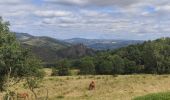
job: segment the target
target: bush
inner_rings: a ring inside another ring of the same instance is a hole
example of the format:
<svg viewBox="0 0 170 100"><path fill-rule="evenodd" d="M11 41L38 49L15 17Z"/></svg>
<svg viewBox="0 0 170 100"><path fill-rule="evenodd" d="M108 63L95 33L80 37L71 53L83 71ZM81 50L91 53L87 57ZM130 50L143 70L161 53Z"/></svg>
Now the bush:
<svg viewBox="0 0 170 100"><path fill-rule="evenodd" d="M64 59L65 60L61 60L57 63L58 71L58 75L61 76L65 76L70 75L70 67L69 69L70 65L70 64L68 60Z"/></svg>
<svg viewBox="0 0 170 100"><path fill-rule="evenodd" d="M70 75L70 72L68 68L66 67L61 67L58 72L58 75L61 76L66 76Z"/></svg>
<svg viewBox="0 0 170 100"><path fill-rule="evenodd" d="M56 68L52 68L52 71L51 76L57 76L58 74L58 70Z"/></svg>

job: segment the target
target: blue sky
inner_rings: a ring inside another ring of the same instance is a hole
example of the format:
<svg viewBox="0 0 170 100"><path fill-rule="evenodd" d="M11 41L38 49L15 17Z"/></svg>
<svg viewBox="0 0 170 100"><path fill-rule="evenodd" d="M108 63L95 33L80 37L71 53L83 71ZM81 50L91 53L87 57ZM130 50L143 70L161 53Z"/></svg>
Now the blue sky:
<svg viewBox="0 0 170 100"><path fill-rule="evenodd" d="M10 21L11 25L10 27L11 31L28 33L33 35L44 36L48 36L60 39L74 38L78 37L82 38L99 39L124 39L143 40L154 39L166 36L170 37L170 0L0 0L0 14L6 21Z"/></svg>

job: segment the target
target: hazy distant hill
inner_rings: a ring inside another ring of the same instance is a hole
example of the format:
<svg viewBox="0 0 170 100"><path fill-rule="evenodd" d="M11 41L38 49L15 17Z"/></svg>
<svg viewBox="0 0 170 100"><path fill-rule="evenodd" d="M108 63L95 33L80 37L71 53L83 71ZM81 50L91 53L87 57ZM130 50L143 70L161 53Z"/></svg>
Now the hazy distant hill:
<svg viewBox="0 0 170 100"><path fill-rule="evenodd" d="M78 38L75 38L71 39L67 39L63 41L73 44L83 44L90 48L92 48L98 50L104 50L111 49L115 49L128 46L129 45L140 43L143 43L143 41L137 40L115 40L107 39L109 40L105 39L88 39Z"/></svg>
<svg viewBox="0 0 170 100"><path fill-rule="evenodd" d="M48 63L53 63L59 59L61 58L57 55L57 51L63 49L67 48L71 46L71 44L58 40L48 37L39 37L30 35L26 33L16 33L16 36L17 38L20 42L24 48L28 48L31 49L31 50L35 55L43 60L43 62Z"/></svg>
<svg viewBox="0 0 170 100"><path fill-rule="evenodd" d="M17 38L24 48L29 48L35 55L43 60L43 62L48 63L53 63L60 59L65 58L79 58L85 56L90 55L90 56L95 54L95 51L92 49L101 50L114 49L127 46L131 44L133 44L142 43L143 41L125 40L112 40L94 39L88 39L76 38L64 40L58 40L53 38L42 36L43 37L33 36L32 35L25 33L15 33Z"/></svg>
<svg viewBox="0 0 170 100"><path fill-rule="evenodd" d="M48 37L39 37L30 35L26 33L15 33L17 38L24 48L29 48L35 55L43 60L43 62L48 63L54 63L58 60L64 58L77 58L82 57L88 55L94 55L95 51L91 49L90 49L85 46L81 44L82 45L73 45L64 41L63 41Z"/></svg>
<svg viewBox="0 0 170 100"><path fill-rule="evenodd" d="M19 41L23 44L25 44L33 46L41 47L45 46L50 48L57 49L57 50L60 49L67 48L65 47L71 46L71 44L63 41L48 37L42 36L43 37L33 36L26 33L16 33L16 36Z"/></svg>
<svg viewBox="0 0 170 100"><path fill-rule="evenodd" d="M91 56L95 55L95 51L93 49L89 48L88 49L85 45L81 44L76 44L78 45L74 45L65 49L59 50L58 55L60 55L60 57L67 58L74 58L72 59L77 58L85 56L88 56L86 55Z"/></svg>

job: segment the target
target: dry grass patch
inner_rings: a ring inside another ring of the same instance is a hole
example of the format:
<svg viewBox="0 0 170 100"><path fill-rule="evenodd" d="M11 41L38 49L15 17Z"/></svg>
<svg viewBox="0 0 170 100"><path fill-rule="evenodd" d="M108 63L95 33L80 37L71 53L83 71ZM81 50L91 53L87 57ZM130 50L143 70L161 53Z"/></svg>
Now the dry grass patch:
<svg viewBox="0 0 170 100"><path fill-rule="evenodd" d="M135 97L145 95L149 93L153 93L169 91L170 89L170 76L168 75L160 75L162 76L156 75L129 75L109 76L111 75L102 76L98 75L100 76L66 76L62 77L56 76L57 77L46 76L43 82L42 83L43 86L39 89L37 91L38 95L40 98L44 98L46 94L46 90L43 88L48 88L50 100L77 100L130 100ZM30 93L29 90L24 89L22 85L18 85L14 87L13 87L16 92L21 92L25 91ZM89 83L93 80L96 84L96 89L92 91L88 91L88 87ZM0 95L2 98L2 92Z"/></svg>

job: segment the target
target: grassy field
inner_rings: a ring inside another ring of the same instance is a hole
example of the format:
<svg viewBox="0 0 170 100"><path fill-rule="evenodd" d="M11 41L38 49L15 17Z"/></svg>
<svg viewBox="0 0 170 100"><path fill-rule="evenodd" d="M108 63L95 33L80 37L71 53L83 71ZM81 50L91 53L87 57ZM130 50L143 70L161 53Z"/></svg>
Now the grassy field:
<svg viewBox="0 0 170 100"><path fill-rule="evenodd" d="M170 75L129 75L109 76L110 75L104 76L78 76L52 77L50 75L50 71L49 69L47 70L46 68L46 73L48 73L47 75L41 84L41 87L38 89L36 91L40 100L44 100L41 98L44 98L46 94L46 89L44 88L47 88L49 92L49 96L50 100L101 100L131 100L136 97L145 95L150 93L165 92L170 91ZM24 89L24 87L20 84L21 85L14 86L12 89L16 92L20 93L21 92L28 92L30 95L31 93L28 89ZM88 90L88 86L89 84L92 80L95 81L96 85L96 89L91 91ZM134 99L137 100L144 100L142 99ZM0 95L2 99L2 92ZM31 100L32 96L30 96Z"/></svg>
<svg viewBox="0 0 170 100"><path fill-rule="evenodd" d="M170 92L166 92L162 93L157 93L149 94L147 95L134 98L133 100L170 100Z"/></svg>

